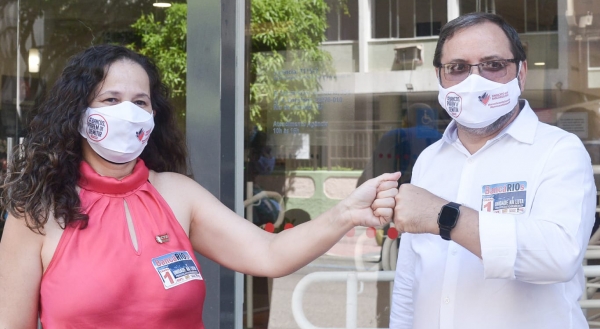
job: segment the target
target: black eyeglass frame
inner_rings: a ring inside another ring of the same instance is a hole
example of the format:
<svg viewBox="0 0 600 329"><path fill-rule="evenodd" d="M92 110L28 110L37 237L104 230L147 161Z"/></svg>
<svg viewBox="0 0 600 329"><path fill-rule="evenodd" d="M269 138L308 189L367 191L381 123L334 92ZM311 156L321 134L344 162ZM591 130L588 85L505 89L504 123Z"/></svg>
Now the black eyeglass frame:
<svg viewBox="0 0 600 329"><path fill-rule="evenodd" d="M513 59L494 59L474 64L462 63L455 63L451 62L449 63L441 64L438 66L439 72L438 77L440 84L442 81L441 77L442 73L442 70L445 70L445 66L447 65L454 64L460 64L464 65L469 66L469 68L468 73L464 79L460 80L452 80L446 79L447 81L460 82L464 81L464 80L472 74L472 68L473 66L477 66L479 71L481 72L482 71L480 65L492 62L507 62L516 64L521 61L515 58L511 58ZM502 76L503 77L506 75Z"/></svg>

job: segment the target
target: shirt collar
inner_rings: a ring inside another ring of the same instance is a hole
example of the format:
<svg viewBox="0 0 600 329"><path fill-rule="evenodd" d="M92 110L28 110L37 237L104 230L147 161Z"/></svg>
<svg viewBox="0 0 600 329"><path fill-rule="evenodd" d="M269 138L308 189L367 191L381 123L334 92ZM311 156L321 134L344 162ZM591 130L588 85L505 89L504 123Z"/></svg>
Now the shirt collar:
<svg viewBox="0 0 600 329"><path fill-rule="evenodd" d="M531 144L533 143L536 130L539 119L528 104L527 100L521 99L519 102L522 108L518 116L496 136L492 140L498 139L507 134L511 136L516 140L525 143ZM444 132L442 140L448 144L452 144L458 140L457 128L456 121L453 119Z"/></svg>

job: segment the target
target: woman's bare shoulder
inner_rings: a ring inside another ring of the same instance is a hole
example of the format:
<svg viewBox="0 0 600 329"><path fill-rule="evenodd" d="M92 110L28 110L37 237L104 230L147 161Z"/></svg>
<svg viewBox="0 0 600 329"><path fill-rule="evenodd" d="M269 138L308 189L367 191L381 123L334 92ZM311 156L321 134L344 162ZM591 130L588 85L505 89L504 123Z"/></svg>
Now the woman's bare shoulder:
<svg viewBox="0 0 600 329"><path fill-rule="evenodd" d="M192 189L196 188L200 188L200 185L191 178L187 176L178 173L170 172L160 172L150 171L149 178L150 183L162 194L162 191L172 191L170 190L178 191Z"/></svg>
<svg viewBox="0 0 600 329"><path fill-rule="evenodd" d="M157 172L151 171L149 178L150 182L171 208L176 217L186 232L189 232L192 219L199 209L205 209L212 201L214 204L214 197L195 181L191 178L181 174L170 172Z"/></svg>

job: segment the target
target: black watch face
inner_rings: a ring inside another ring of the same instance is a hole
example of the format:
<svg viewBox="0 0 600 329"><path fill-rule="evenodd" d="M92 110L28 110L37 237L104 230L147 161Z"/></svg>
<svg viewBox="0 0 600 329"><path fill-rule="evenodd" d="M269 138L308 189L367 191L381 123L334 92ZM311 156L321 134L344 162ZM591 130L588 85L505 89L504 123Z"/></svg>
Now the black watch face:
<svg viewBox="0 0 600 329"><path fill-rule="evenodd" d="M439 217L439 223L441 226L445 226L450 227L454 226L458 217L459 213L459 209L456 209L448 206L444 206L441 211L441 213Z"/></svg>

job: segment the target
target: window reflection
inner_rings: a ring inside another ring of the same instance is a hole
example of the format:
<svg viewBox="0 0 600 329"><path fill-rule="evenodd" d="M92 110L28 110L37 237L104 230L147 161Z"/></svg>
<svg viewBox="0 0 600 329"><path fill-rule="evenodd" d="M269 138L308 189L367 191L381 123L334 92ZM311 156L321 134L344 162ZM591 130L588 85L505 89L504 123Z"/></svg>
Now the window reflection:
<svg viewBox="0 0 600 329"><path fill-rule="evenodd" d="M557 8L558 4L556 0L539 1L535 0L528 0L519 2L488 0L460 0L460 14L476 11L494 12L502 16L520 33L548 31L557 31L559 18Z"/></svg>
<svg viewBox="0 0 600 329"><path fill-rule="evenodd" d="M596 184L600 187L600 54L600 4L595 1L573 0L570 8L556 0L497 1L493 0L459 0L457 8L448 8L447 0L375 0L365 9L359 0L339 0L299 1L295 12L280 0L248 0L247 35L247 104L245 124L245 183L251 182L251 196L263 191L274 192L253 209L254 224L277 232L301 224L330 208L363 181L383 171L402 170L404 182L408 180L415 156L442 134L450 119L437 103L437 82L431 61L439 29L449 20L448 10L457 12L486 11L498 13L517 29L528 53L529 75L523 98L527 98L540 120L574 133L581 139L589 153L596 172ZM161 23L166 17L166 9L153 7L153 1L143 0L106 1L56 0L51 1L9 0L0 3L0 160L5 163L9 137L16 144L24 135L28 118L39 97L54 81L70 56L91 44L108 43L130 44L139 49L143 46L142 37L132 26L143 14L151 14ZM389 227L373 229L365 228L351 232L323 258L289 278L255 281L255 325L295 325L290 306L291 293L299 277L318 271L377 271L382 268L383 249ZM306 313L324 325L343 326L344 285L337 283L318 287L310 292L316 304ZM386 284L366 284L360 303L359 326L385 326L389 296L385 294ZM181 112L180 119L184 124L185 94L178 94L174 100ZM423 109L416 119L409 116L414 108ZM185 55L184 43L178 47L178 56ZM366 17L367 23L361 25L358 17ZM181 84L174 91L185 91ZM281 213L284 217L275 227Z"/></svg>
<svg viewBox="0 0 600 329"><path fill-rule="evenodd" d="M600 174L600 136L595 136L598 129L600 74L600 37L597 16L600 11L600 5L592 2L575 0L566 9L556 0L534 1L459 0L456 5L444 0L411 1L399 0L369 1L370 6L362 5L360 1L347 1L347 12L338 1L328 0L327 27L324 32L313 27L314 35L326 35L319 47L330 55L327 73L315 75L317 84L309 88L290 88L283 85L274 86L271 90L263 89L266 95L285 94L288 99L279 102L284 111L277 112L272 104L261 103L260 109L269 119L258 129L263 132L275 163L273 172L251 178L263 188L276 191L284 196L286 221L309 220L332 206L340 195L350 194L354 186L382 172L398 170L403 172L403 182L409 181L412 164L421 151L440 137L451 119L439 105L435 69L431 63L440 28L450 19L449 15L478 11L494 12L503 16L520 34L528 59L528 78L522 98L527 99L541 121L560 127L580 137ZM280 305L291 298L288 292L300 278L315 272L328 271L377 271L383 269L384 257L388 257L390 250L383 247L393 234L388 236L390 227L364 228L348 234L321 259L288 278L275 279L269 289L270 307L269 326L295 325L291 309ZM344 311L345 296L343 283L332 283L326 287L315 285L305 305L316 303L314 307L304 307L310 321L319 326L345 326L345 322L334 315ZM365 284L365 294L359 297L358 327L386 327L389 307L389 282ZM311 112L311 119L281 117L304 97L317 103L316 110ZM293 76L304 69L316 67L315 62L298 64L283 55L283 66ZM290 42L275 51L282 54L301 50ZM265 50L254 45L249 49L251 58ZM325 124L324 129L310 128L310 121ZM256 76L253 70L248 88L253 88ZM250 118L247 123L250 131L255 126ZM329 292L326 298L319 292L325 289ZM417 119L409 117L416 108ZM319 305L319 297L329 303Z"/></svg>
<svg viewBox="0 0 600 329"><path fill-rule="evenodd" d="M0 2L0 157L2 174L6 169L6 160L10 145L16 146L25 135L28 123L39 100L46 92L46 88L52 85L64 67L68 58L91 45L107 43L127 45L139 51L144 46L151 48L141 38L159 32L147 30L140 31L131 26L143 16L152 15L155 23L160 25L165 20L167 11L175 8L158 8L153 6L154 1L148 0L103 1L87 0L59 0L45 1L23 0L8 0ZM173 101L179 111L180 124L185 123L185 95L177 92L177 88L171 88L175 91ZM185 44L180 47L184 55L183 67L176 71L161 67L163 74L185 81L185 54ZM155 48L163 47L163 53L174 54L174 50L166 45L157 44ZM182 20L177 23L186 25L184 10ZM0 220L0 237L3 222ZM171 1L175 4L186 1ZM182 57L168 56L180 60ZM182 37L185 42L185 28ZM156 56L147 54L156 60Z"/></svg>
<svg viewBox="0 0 600 329"><path fill-rule="evenodd" d="M328 41L358 40L358 0L349 0L345 2L342 2L338 0L326 0L329 7L329 11L327 14L327 20L328 26L326 32L326 36Z"/></svg>
<svg viewBox="0 0 600 329"><path fill-rule="evenodd" d="M430 0L417 2L410 0L382 0L373 2L373 7L374 14L373 23L374 27L373 38L411 38L438 35L440 29L447 21L446 13L447 4L447 0Z"/></svg>

